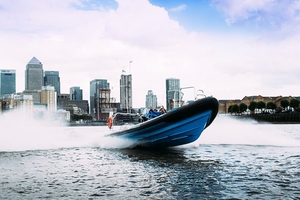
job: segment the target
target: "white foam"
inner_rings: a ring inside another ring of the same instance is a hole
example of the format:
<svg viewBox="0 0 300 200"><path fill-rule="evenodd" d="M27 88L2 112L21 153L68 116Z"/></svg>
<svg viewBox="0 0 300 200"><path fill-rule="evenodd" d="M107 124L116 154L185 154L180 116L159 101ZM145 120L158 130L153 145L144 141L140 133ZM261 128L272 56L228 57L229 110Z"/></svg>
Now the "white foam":
<svg viewBox="0 0 300 200"><path fill-rule="evenodd" d="M42 149L66 148L75 147L90 147L113 148L124 148L132 145L132 142L127 140L118 138L106 137L110 130L105 126L89 126L71 127L66 124L47 118L37 119L19 110L7 113L5 113L0 115L0 151L18 151Z"/></svg>
<svg viewBox="0 0 300 200"><path fill-rule="evenodd" d="M300 126L297 124L279 124L257 123L256 121L248 119L242 119L237 117L223 116L219 115L215 120L202 134L195 144L234 144L257 145L264 145L287 146L300 146Z"/></svg>

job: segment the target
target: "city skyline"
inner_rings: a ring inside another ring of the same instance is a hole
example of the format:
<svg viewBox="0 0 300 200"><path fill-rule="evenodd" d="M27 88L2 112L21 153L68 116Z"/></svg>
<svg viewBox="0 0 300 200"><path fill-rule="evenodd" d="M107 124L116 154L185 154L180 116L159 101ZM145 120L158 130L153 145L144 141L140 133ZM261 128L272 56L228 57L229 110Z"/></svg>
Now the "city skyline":
<svg viewBox="0 0 300 200"><path fill-rule="evenodd" d="M45 72L42 78L43 82L41 89L45 86L54 86L54 88L60 88L60 82L59 71L51 71L43 70L43 64L35 56L27 63L25 72L31 68L36 68ZM165 81L165 89L166 95L165 104L166 108L170 108L168 102L172 97L179 98L179 96L175 97L176 92L178 92L182 89L180 86L180 78L166 78ZM132 96L132 89L129 83L126 90L124 86L125 82L132 83L132 74L127 75L125 70L123 70L120 81L120 96L122 96L122 92L125 94L127 89L127 96ZM96 88L105 88L111 91L110 84L107 79L95 79L90 81L90 102L89 102L91 111L93 109L93 105L90 103L94 97L91 96L92 91L92 87L93 83ZM63 93L70 95L70 100L83 100L83 90L78 86L73 86L69 89L69 93ZM12 69L1 69L1 76L8 73L14 75L13 80L14 84L16 81L15 77L16 75L16 70ZM128 108L132 108L134 109L144 107L147 102L147 98L150 90L153 96L153 92L150 88L145 96L146 102L143 106L139 107L129 104ZM125 99L131 97L123 97L123 107L127 108ZM154 95L156 100L155 101L158 106L165 105L162 103L158 103L156 95ZM31 94L30 90L23 90L24 94ZM54 83L49 85L46 85L47 80ZM72 91L77 97L74 99L72 99ZM297 97L300 95L286 95L285 96ZM116 99L111 92L110 97L116 100ZM245 94L237 100L250 95ZM22 93L22 91L15 91L14 93ZM229 100L229 98L219 99L220 100ZM283 96L280 94L275 94L274 96ZM122 104L122 99L120 99L119 103ZM190 87L194 89L194 93L196 92L194 87ZM262 95L267 96L262 94L255 95L256 96ZM122 86L125 89L122 91ZM0 79L1 82L4 79ZM15 88L14 86L10 88ZM74 93L75 89L77 91ZM58 82L58 86L57 83L54 82ZM130 101L132 102L132 98Z"/></svg>
<svg viewBox="0 0 300 200"><path fill-rule="evenodd" d="M18 93L31 94L33 97L35 103L40 103L40 97L42 95L37 92L45 89L50 91L48 86L53 87L58 96L60 93L60 80L59 71L52 71L44 70L42 62L34 56L28 63L26 66L25 75L25 90L21 91L18 91ZM129 113L131 109L136 108L132 104L132 74L126 74L125 70L122 70L122 74L120 80L120 106L121 110L127 109ZM1 81L6 84L0 83L0 89L3 85L7 86L12 84L11 88L14 88L14 90L4 94L11 94L16 93L15 88L16 78L15 80L16 70L1 70ZM96 94L98 89L108 89L111 94L111 90L109 82L105 79L95 79L90 81L90 102L93 102L95 97L94 98L93 94L100 95ZM83 92L80 86L74 86L69 89L69 98L72 102L72 100L83 100ZM13 80L2 79L2 75L6 75L9 73L10 76L13 72ZM157 98L155 94L155 99L155 108L157 105ZM91 110L93 110L94 105L90 103ZM115 103L116 98L110 94ZM39 90L38 88L40 84L42 84ZM147 94L146 96L146 102L147 100ZM8 85L8 81L10 81ZM149 96L149 90L148 93Z"/></svg>
<svg viewBox="0 0 300 200"><path fill-rule="evenodd" d="M58 95L60 92L60 80L59 71L54 71L44 70L42 62L34 56L28 63L26 66L25 75L25 93L37 93L32 90L41 90L43 86L53 86ZM122 74L120 80L120 105L121 109L126 109L129 111L133 108L137 108L132 105L132 74L126 74L126 70L122 70ZM99 88L112 90L109 83L107 79L95 79L90 81L90 106L90 110L94 110L94 105L91 104L94 100L94 95ZM70 100L83 100L83 90L78 86L72 86L69 90ZM168 93L170 89L174 90L179 91L180 87L180 79L174 78L166 79L166 83L167 82L174 79L173 84L166 84L166 93ZM155 94L155 105L158 105L157 98ZM41 83L42 83L41 89L37 89ZM9 70L13 72L15 76L15 70ZM163 105L163 103L159 103L159 105ZM113 95L112 98L116 99ZM14 84L16 81L14 78ZM147 100L147 94L146 96L146 102ZM2 70L7 73L7 71ZM35 100L36 104L38 102ZM168 101L166 98L166 102ZM148 94L149 96L149 89Z"/></svg>

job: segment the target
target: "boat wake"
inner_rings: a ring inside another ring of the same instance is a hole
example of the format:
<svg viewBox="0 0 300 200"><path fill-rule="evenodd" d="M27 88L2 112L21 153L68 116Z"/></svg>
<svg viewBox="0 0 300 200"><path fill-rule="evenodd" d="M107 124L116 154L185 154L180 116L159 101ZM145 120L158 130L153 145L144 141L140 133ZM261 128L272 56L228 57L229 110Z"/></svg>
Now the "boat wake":
<svg viewBox="0 0 300 200"><path fill-rule="evenodd" d="M45 118L41 119L37 119L19 110L6 113L0 115L0 125L1 129L0 134L0 152L36 150L41 150L63 148L86 147L115 148L124 148L129 147L132 145L131 141L124 139L107 137L105 136L111 132L106 126L81 126L75 127L69 126L66 123Z"/></svg>
<svg viewBox="0 0 300 200"><path fill-rule="evenodd" d="M197 141L185 146L190 147L192 146L197 147L202 144L218 144L241 145L251 145L274 146L300 146L300 128L298 124L262 124L257 122L253 120L248 119L244 120L227 116L218 115L215 120L213 125L209 127L205 130Z"/></svg>

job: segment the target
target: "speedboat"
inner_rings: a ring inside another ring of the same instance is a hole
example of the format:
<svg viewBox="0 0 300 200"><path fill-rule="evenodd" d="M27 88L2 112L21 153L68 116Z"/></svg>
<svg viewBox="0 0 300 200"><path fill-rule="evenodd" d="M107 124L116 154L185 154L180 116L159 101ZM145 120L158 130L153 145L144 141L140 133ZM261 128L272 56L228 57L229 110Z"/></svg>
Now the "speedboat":
<svg viewBox="0 0 300 200"><path fill-rule="evenodd" d="M217 115L219 107L219 104L217 99L213 97L205 97L200 99L195 100L186 105L184 105L152 119L130 126L128 126L117 131L114 131L108 135L110 136L117 137L128 139L134 142L134 146L139 146L155 148L159 148L172 147L187 144L196 141L200 136L204 129L211 125Z"/></svg>

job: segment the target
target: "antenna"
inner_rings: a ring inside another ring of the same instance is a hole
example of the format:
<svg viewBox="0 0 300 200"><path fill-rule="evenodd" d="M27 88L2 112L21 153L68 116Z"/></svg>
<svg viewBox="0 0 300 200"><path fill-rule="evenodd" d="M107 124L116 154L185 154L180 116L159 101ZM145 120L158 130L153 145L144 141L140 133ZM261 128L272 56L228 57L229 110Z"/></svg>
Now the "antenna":
<svg viewBox="0 0 300 200"><path fill-rule="evenodd" d="M118 65L122 71L122 68L119 63L117 59L115 59L118 64Z"/></svg>
<svg viewBox="0 0 300 200"><path fill-rule="evenodd" d="M134 61L129 61L129 75L131 72L131 63Z"/></svg>
<svg viewBox="0 0 300 200"><path fill-rule="evenodd" d="M118 61L119 60L115 59L118 64L119 68L120 67L122 74L126 74L125 67L123 66L122 68ZM131 60L131 62L132 62L132 61Z"/></svg>

